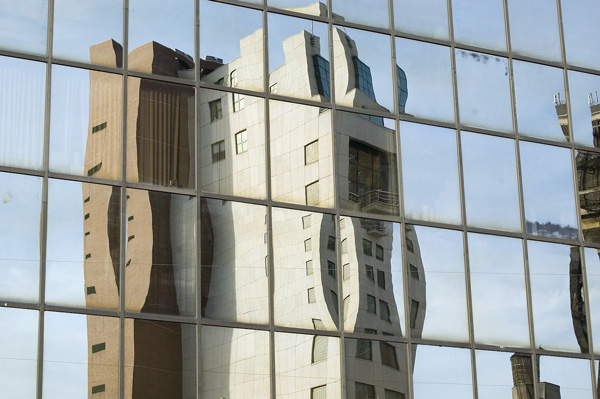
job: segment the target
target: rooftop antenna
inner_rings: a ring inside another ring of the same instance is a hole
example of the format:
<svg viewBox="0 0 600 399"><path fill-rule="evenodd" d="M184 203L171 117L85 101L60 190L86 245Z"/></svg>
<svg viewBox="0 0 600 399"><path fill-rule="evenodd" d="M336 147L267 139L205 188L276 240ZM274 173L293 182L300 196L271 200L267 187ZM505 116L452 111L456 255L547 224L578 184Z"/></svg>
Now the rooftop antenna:
<svg viewBox="0 0 600 399"><path fill-rule="evenodd" d="M559 92L555 94L554 95L554 105L556 106L560 104L560 92Z"/></svg>
<svg viewBox="0 0 600 399"><path fill-rule="evenodd" d="M592 93L589 93L588 96L588 105L590 106L594 105L594 101Z"/></svg>

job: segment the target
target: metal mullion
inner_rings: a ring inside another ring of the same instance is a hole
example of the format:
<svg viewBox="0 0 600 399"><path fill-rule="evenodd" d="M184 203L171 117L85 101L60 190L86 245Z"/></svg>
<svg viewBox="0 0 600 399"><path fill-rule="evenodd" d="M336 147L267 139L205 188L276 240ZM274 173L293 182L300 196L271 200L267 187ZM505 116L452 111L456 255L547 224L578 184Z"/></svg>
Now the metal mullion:
<svg viewBox="0 0 600 399"><path fill-rule="evenodd" d="M128 102L127 98L128 92L128 59L129 53L128 49L129 7L129 0L123 0L123 22L122 71L122 120L121 149L121 169L120 212L121 216L120 225L119 279L119 321L120 325L119 346L119 399L125 399L125 321L126 269L125 265L126 253L126 243L125 239L126 235L127 211L126 185L127 167L127 120Z"/></svg>
<svg viewBox="0 0 600 399"><path fill-rule="evenodd" d="M319 15L308 14L292 11L294 9L283 9L272 6L266 5L266 8L269 13L277 14L285 16L294 17L317 22L321 22L327 24L329 20L328 21L328 17L319 16Z"/></svg>
<svg viewBox="0 0 600 399"><path fill-rule="evenodd" d="M44 62L48 62L49 57L46 55L38 55L26 53L19 52L14 50L0 49L0 56L23 59L31 61Z"/></svg>
<svg viewBox="0 0 600 399"><path fill-rule="evenodd" d="M120 177L118 180L105 178L91 177L80 175L72 175L59 172L48 171L48 177L53 179L57 179L69 181L74 181L82 183L95 184L117 187L121 187L121 182Z"/></svg>
<svg viewBox="0 0 600 399"><path fill-rule="evenodd" d="M54 0L48 0L48 6L46 59L45 92L44 127L43 148L43 166L42 197L40 221L40 246L39 269L39 285L38 304L39 308L38 319L38 341L36 398L42 399L43 393L43 380L45 313L45 298L47 247L48 211L48 180L49 158L49 144L51 100L52 66L53 36L54 6Z"/></svg>
<svg viewBox="0 0 600 399"><path fill-rule="evenodd" d="M44 170L34 170L26 169L18 167L4 166L0 166L0 172L20 174L34 176L44 178L45 174Z"/></svg>
<svg viewBox="0 0 600 399"><path fill-rule="evenodd" d="M74 68L83 69L87 71L93 71L111 73L116 74L120 74L122 73L121 69L117 67L113 67L97 64L85 63L83 62L57 58L52 57L52 64L57 65Z"/></svg>
<svg viewBox="0 0 600 399"><path fill-rule="evenodd" d="M136 189L148 191L160 192L172 194L186 195L191 196L195 195L196 193L195 189L189 188L170 187L166 186L149 184L150 183L143 183L137 182L129 181L125 183L127 189Z"/></svg>

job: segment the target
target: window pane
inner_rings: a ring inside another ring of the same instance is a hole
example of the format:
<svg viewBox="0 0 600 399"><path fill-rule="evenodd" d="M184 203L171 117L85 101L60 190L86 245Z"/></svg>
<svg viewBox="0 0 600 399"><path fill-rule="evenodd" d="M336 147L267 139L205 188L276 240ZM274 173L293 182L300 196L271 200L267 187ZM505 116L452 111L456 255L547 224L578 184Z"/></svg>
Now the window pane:
<svg viewBox="0 0 600 399"><path fill-rule="evenodd" d="M590 362L586 359L575 359L547 356L541 356L538 361L539 363L538 367L542 386L538 388L545 391L546 397L559 394L562 399L571 399L588 398L593 397L592 390L592 383L590 377Z"/></svg>
<svg viewBox="0 0 600 399"><path fill-rule="evenodd" d="M459 398L472 398L472 385L470 355L468 349L436 347L420 345L416 348L415 363L413 375L414 399L426 399L438 397ZM452 367L447 367L448 364L452 364Z"/></svg>
<svg viewBox="0 0 600 399"><path fill-rule="evenodd" d="M600 76L572 71L568 71L569 93L569 98L571 106L571 118L573 125L572 129L575 143L592 147L600 147L600 105L598 94L600 90Z"/></svg>
<svg viewBox="0 0 600 399"><path fill-rule="evenodd" d="M595 152L578 151L575 158L576 166L580 214L584 240L590 242L600 242L600 224L598 223L600 215L599 201L600 177L600 154Z"/></svg>
<svg viewBox="0 0 600 399"><path fill-rule="evenodd" d="M332 3L333 18L351 22L383 28L387 28L389 19L388 8L388 2L385 0L355 0L351 2L343 0L330 0Z"/></svg>
<svg viewBox="0 0 600 399"><path fill-rule="evenodd" d="M39 291L40 245L40 222L42 207L42 178L16 174L0 172L0 218L3 226L14 226L14 228L3 229L0 241L0 269L2 277L0 281L0 298L21 301L34 302L38 301Z"/></svg>
<svg viewBox="0 0 600 399"><path fill-rule="evenodd" d="M600 50L600 43L593 39L593 35L590 35L589 28L596 23L596 17L600 12L600 3L593 0L580 0L578 1L561 1L561 7L567 60L570 64L599 69L600 63L596 56Z"/></svg>
<svg viewBox="0 0 600 399"><path fill-rule="evenodd" d="M477 381L478 397L481 399L490 399L506 397L511 397L511 393L517 397L534 397L534 382L532 362L532 358L531 354L475 350L476 359Z"/></svg>
<svg viewBox="0 0 600 399"><path fill-rule="evenodd" d="M394 24L397 31L415 34L440 39L448 39L448 27L447 4L447 0L428 0L416 2L412 0L394 0Z"/></svg>
<svg viewBox="0 0 600 399"><path fill-rule="evenodd" d="M454 37L457 42L477 46L498 50L506 50L506 43L504 21L503 0L492 0L483 2L476 0L453 0L452 5L452 10L454 33Z"/></svg>
<svg viewBox="0 0 600 399"><path fill-rule="evenodd" d="M194 197L141 190L127 189L127 195L126 260L126 309L133 311L191 316L195 316L196 244L195 236L196 224L196 201Z"/></svg>
<svg viewBox="0 0 600 399"><path fill-rule="evenodd" d="M46 55L47 40L48 2L43 0L8 0L0 3L0 47L5 49L42 55Z"/></svg>
<svg viewBox="0 0 600 399"><path fill-rule="evenodd" d="M594 345L594 353L600 353L600 349L596 346L599 341L600 343L600 256L597 249L589 248L585 248L584 251L586 272L587 276L590 316L587 318L591 319L589 323L591 327Z"/></svg>
<svg viewBox="0 0 600 399"><path fill-rule="evenodd" d="M327 17L327 1L316 2L313 0L267 0L267 3L269 6L276 7L296 12L310 15ZM253 1L262 4L262 0L255 0Z"/></svg>

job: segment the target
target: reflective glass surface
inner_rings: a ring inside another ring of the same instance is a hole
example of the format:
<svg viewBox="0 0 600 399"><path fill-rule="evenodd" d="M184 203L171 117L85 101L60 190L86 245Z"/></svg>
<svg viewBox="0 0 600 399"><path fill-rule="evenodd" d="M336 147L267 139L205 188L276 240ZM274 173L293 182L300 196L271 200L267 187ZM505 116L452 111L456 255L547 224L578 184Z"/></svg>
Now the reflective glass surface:
<svg viewBox="0 0 600 399"><path fill-rule="evenodd" d="M461 141L467 223L472 226L497 229L516 232L521 231L514 140L466 132L462 131L461 136ZM489 212L490 208L494 208L495 212Z"/></svg>
<svg viewBox="0 0 600 399"><path fill-rule="evenodd" d="M5 396L18 398L31 399L36 398L36 386L38 347L38 321L39 311L7 308L0 308L0 354L0 385Z"/></svg>
<svg viewBox="0 0 600 399"><path fill-rule="evenodd" d="M269 109L270 121L271 186L271 195L273 200L292 203L333 208L335 197L333 166L333 138L331 132L331 111L320 108L271 100ZM300 125L295 121L303 121Z"/></svg>
<svg viewBox="0 0 600 399"><path fill-rule="evenodd" d="M52 101L50 131L50 170L62 173L113 179L121 179L122 108L123 78L119 75L60 66L54 66L52 72Z"/></svg>
<svg viewBox="0 0 600 399"><path fill-rule="evenodd" d="M456 59L458 100L461 124L471 126L510 132L512 131L512 123L508 69L508 61L504 58L465 50L455 49L455 55Z"/></svg>
<svg viewBox="0 0 600 399"><path fill-rule="evenodd" d="M600 154L595 152L578 151L575 156L578 199L580 220L584 239L585 241L598 243L600 240L600 234L598 215L599 217L600 210L597 205L600 185Z"/></svg>
<svg viewBox="0 0 600 399"><path fill-rule="evenodd" d="M117 309L119 305L120 274L119 270L120 238L120 189L115 187L51 179L48 184L48 227L46 271L46 288L45 297L47 303L71 306Z"/></svg>
<svg viewBox="0 0 600 399"><path fill-rule="evenodd" d="M337 162L339 194L339 206L344 209L355 210L377 214L397 215L399 211L399 199L398 186L395 124L393 120L365 115L340 112L336 112L334 118L334 125L336 126L335 145L337 152Z"/></svg>
<svg viewBox="0 0 600 399"><path fill-rule="evenodd" d="M346 21L383 28L387 28L389 23L388 4L387 0L355 0L351 2L343 0L329 0L332 2L333 18Z"/></svg>
<svg viewBox="0 0 600 399"><path fill-rule="evenodd" d="M410 319L412 336L433 339L453 341L468 341L467 319L467 306L466 299L462 234L457 231L407 225L411 228L406 231L408 263L408 278L410 290ZM418 323L422 323L422 332L418 331ZM408 246L408 239L412 245Z"/></svg>
<svg viewBox="0 0 600 399"><path fill-rule="evenodd" d="M40 248L40 224L42 200L42 179L37 177L0 172L0 218L3 228L0 241L0 271L2 275L0 282L0 298L20 301L33 302L37 301L39 294ZM8 225L14 228L8 229Z"/></svg>
<svg viewBox="0 0 600 399"><path fill-rule="evenodd" d="M469 233L468 237L471 290L475 341L495 345L529 347L529 333L525 284L525 278L521 240L511 238Z"/></svg>
<svg viewBox="0 0 600 399"><path fill-rule="evenodd" d="M266 207L236 202L206 199L201 201L201 216L202 266L201 270L202 292L202 317L209 319L256 323L268 323L268 255L267 218Z"/></svg>
<svg viewBox="0 0 600 399"><path fill-rule="evenodd" d="M196 269L195 234L196 226L196 201L194 197L141 190L128 189L126 196L127 217L126 232L127 237L125 286L126 294L126 309L137 312L159 313L191 316L195 316L195 291Z"/></svg>
<svg viewBox="0 0 600 399"><path fill-rule="evenodd" d="M401 122L400 126L404 203L404 210L407 218L442 222L459 223L461 219L458 168L456 144L456 134L453 130L413 123Z"/></svg>
<svg viewBox="0 0 600 399"><path fill-rule="evenodd" d="M572 71L568 71L568 78L570 95L572 129L575 143L596 148L600 147L600 104L598 94L600 90L600 76Z"/></svg>
<svg viewBox="0 0 600 399"><path fill-rule="evenodd" d="M452 10L454 33L454 38L458 42L470 45L488 48L496 50L504 50L506 47L503 0L492 0L483 2L476 0L452 0Z"/></svg>
<svg viewBox="0 0 600 399"><path fill-rule="evenodd" d="M123 55L122 48L119 43L123 43L123 0L96 1L58 0L54 2L53 49L53 56L57 58L116 67L122 67L122 59ZM96 45L102 43L115 47L114 58L100 57L94 50Z"/></svg>
<svg viewBox="0 0 600 399"><path fill-rule="evenodd" d="M296 396L316 397L317 392L322 397L340 397L341 393L340 358L340 344L338 338L322 336L285 333L275 333L275 382L277 398L284 398Z"/></svg>
<svg viewBox="0 0 600 399"><path fill-rule="evenodd" d="M119 332L119 318L51 312L46 312L44 323L44 359L43 398L58 398L67 396L76 397L85 397L101 393L111 398L119 394L119 351L120 347Z"/></svg>
<svg viewBox="0 0 600 399"><path fill-rule="evenodd" d="M571 166L570 152L566 149L531 143L520 142L520 149L526 224L528 233L541 236L576 239L578 235L573 189L573 177Z"/></svg>
<svg viewBox="0 0 600 399"><path fill-rule="evenodd" d="M0 165L20 167L35 169L41 169L43 155L45 78L45 65L41 63L0 56L0 85L3 89L0 93L0 107L3 111L0 120Z"/></svg>
<svg viewBox="0 0 600 399"><path fill-rule="evenodd" d="M586 270L590 312L589 317L585 317L589 320L589 325L591 326L592 336L594 344L600 341L600 258L597 249L589 248L584 248L584 257ZM600 349L595 345L594 350L595 353L600 353Z"/></svg>
<svg viewBox="0 0 600 399"><path fill-rule="evenodd" d="M593 397L592 392L592 383L590 377L590 364L589 360L583 359L574 359L546 356L541 356L538 361L539 372L541 383L537 390L545 392L546 397L560 392L561 398L570 399L588 398Z"/></svg>
<svg viewBox="0 0 600 399"><path fill-rule="evenodd" d="M415 34L440 39L448 39L448 27L447 4L446 0L428 0L416 2L411 0L393 0L394 12L394 24L397 31Z"/></svg>
<svg viewBox="0 0 600 399"><path fill-rule="evenodd" d="M327 0L316 2L313 0L267 0L267 4L270 6L279 8L295 12L316 16L320 16L325 17L328 15L327 6ZM259 0L253 0L259 4L263 2Z"/></svg>
<svg viewBox="0 0 600 399"><path fill-rule="evenodd" d="M567 116L567 105L564 91L563 74L561 69L548 67L536 64L514 60L513 64L518 130L520 135L539 137L562 142L569 141L569 132ZM551 97L555 98L553 102L548 101Z"/></svg>
<svg viewBox="0 0 600 399"><path fill-rule="evenodd" d="M48 2L43 0L7 0L0 3L0 47L4 49L13 50L42 55L46 54L47 41Z"/></svg>
<svg viewBox="0 0 600 399"><path fill-rule="evenodd" d="M561 5L567 63L590 68L600 68L600 63L595 55L600 51L600 43L592 39L588 28L596 22L595 16L600 12L600 4L593 0L566 1L562 0Z"/></svg>
<svg viewBox="0 0 600 399"><path fill-rule="evenodd" d="M264 102L261 98L211 90L200 90L200 113L198 131L198 138L200 142L199 165L201 190L225 194L232 194L255 198L264 198L266 194L266 164Z"/></svg>
<svg viewBox="0 0 600 399"><path fill-rule="evenodd" d="M453 398L473 398L472 388L470 354L467 349L454 348L419 345L416 349L416 359L413 372L413 386L415 399L423 399L442 396ZM452 367L446 367L445 364L452 364Z"/></svg>
<svg viewBox="0 0 600 399"><path fill-rule="evenodd" d="M528 251L534 327L536 346L551 349L587 353L589 349L584 300L585 295L582 270L581 255L578 248L562 245L528 241Z"/></svg>
<svg viewBox="0 0 600 399"><path fill-rule="evenodd" d="M477 350L475 352L477 376L477 386L478 398L487 399L510 397L512 391L512 396L518 398L525 397L523 398L531 397L534 391L532 359L531 355L522 353L496 352Z"/></svg>

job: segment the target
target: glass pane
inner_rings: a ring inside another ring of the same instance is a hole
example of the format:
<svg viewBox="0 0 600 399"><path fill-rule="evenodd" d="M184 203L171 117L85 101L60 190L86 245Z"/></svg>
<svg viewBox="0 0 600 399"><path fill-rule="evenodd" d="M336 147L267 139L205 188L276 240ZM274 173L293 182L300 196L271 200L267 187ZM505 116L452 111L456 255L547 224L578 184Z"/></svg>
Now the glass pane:
<svg viewBox="0 0 600 399"><path fill-rule="evenodd" d="M121 179L122 102L123 78L119 75L54 65L52 71L52 99L50 133L50 170L70 174L115 179Z"/></svg>
<svg viewBox="0 0 600 399"><path fill-rule="evenodd" d="M509 0L508 3L511 43L511 48L514 53L529 56L561 62L561 54L556 3L543 0L533 0L527 1Z"/></svg>
<svg viewBox="0 0 600 399"><path fill-rule="evenodd" d="M121 188L51 179L48 184L48 225L46 275L46 291L45 295L47 303L84 307L96 307L114 309L119 308L120 222L121 209L120 204Z"/></svg>
<svg viewBox="0 0 600 399"><path fill-rule="evenodd" d="M275 333L275 374L276 398L301 397L316 397L313 392L325 391L325 397L336 398L341 397L340 354L339 338L331 337L282 333Z"/></svg>
<svg viewBox="0 0 600 399"><path fill-rule="evenodd" d="M327 17L328 14L327 9L327 0L322 0L316 3L315 0L267 0L267 4L272 7L282 8L287 10L310 15L317 16ZM262 2L258 0L254 0L257 1Z"/></svg>
<svg viewBox="0 0 600 399"><path fill-rule="evenodd" d="M415 361L413 373L413 386L415 399L426 399L438 397L467 399L473 397L470 354L468 349L438 347L419 345L416 349ZM450 363L453 367L447 367Z"/></svg>
<svg viewBox="0 0 600 399"><path fill-rule="evenodd" d="M575 159L577 176L577 187L579 195L579 204L581 221L584 240L591 242L600 242L600 209L599 205L600 183L600 154L595 152L578 151Z"/></svg>
<svg viewBox="0 0 600 399"><path fill-rule="evenodd" d="M569 70L568 75L571 109L571 118L573 125L572 129L575 143L592 147L600 148L600 103L598 95L598 91L600 91L600 76L571 71Z"/></svg>
<svg viewBox="0 0 600 399"><path fill-rule="evenodd" d="M23 399L36 399L37 357L38 353L38 321L39 315L38 311L7 308L2 307L0 311L0 354L0 384L3 394L7 397Z"/></svg>
<svg viewBox="0 0 600 399"><path fill-rule="evenodd" d="M330 72L327 24L297 18L293 18L270 13L268 17L269 29L269 87L271 93L320 101L330 101Z"/></svg>
<svg viewBox="0 0 600 399"><path fill-rule="evenodd" d="M202 0L200 4L200 58L201 78L204 82L259 91L264 91L263 37L262 20L262 15L260 11L210 1Z"/></svg>
<svg viewBox="0 0 600 399"><path fill-rule="evenodd" d="M203 199L201 215L202 241L202 316L209 319L255 323L268 323L268 267L267 212L266 207L236 202Z"/></svg>
<svg viewBox="0 0 600 399"><path fill-rule="evenodd" d="M456 59L458 96L461 124L503 131L512 133L512 119L507 59L491 55L456 49Z"/></svg>
<svg viewBox="0 0 600 399"><path fill-rule="evenodd" d="M4 88L0 92L0 109L2 109L2 118L0 118L0 165L38 169L42 168L44 132L45 97L45 64L41 63L0 56L0 87Z"/></svg>
<svg viewBox="0 0 600 399"><path fill-rule="evenodd" d="M538 137L564 142L569 140L566 97L564 93L563 71L558 68L553 68L531 63L514 60L513 65L515 84L515 100L519 135ZM548 100L554 96L554 103Z"/></svg>
<svg viewBox="0 0 600 399"><path fill-rule="evenodd" d="M394 19L395 29L400 32L404 32L441 39L448 39L448 27L447 4L447 0L425 0L416 2L412 0L394 0Z"/></svg>
<svg viewBox="0 0 600 399"><path fill-rule="evenodd" d="M331 121L331 111L327 109L277 101L270 101L270 115L271 193L272 199L278 201L333 208L334 202L333 151L332 147L333 139Z"/></svg>
<svg viewBox="0 0 600 399"><path fill-rule="evenodd" d="M408 374L407 365L407 348L405 344L363 339L345 339L345 359L346 389L350 398L353 392L356 399L365 398L400 399L408 396L407 387Z"/></svg>
<svg viewBox="0 0 600 399"><path fill-rule="evenodd" d="M44 0L7 0L0 3L0 47L5 49L36 54L45 55L47 47L47 38L48 2Z"/></svg>
<svg viewBox="0 0 600 399"><path fill-rule="evenodd" d="M269 335L267 331L260 331L204 326L202 330L202 397L213 398L227 398L248 397L260 399L270 398Z"/></svg>
<svg viewBox="0 0 600 399"><path fill-rule="evenodd" d="M534 380L532 362L532 356L527 354L504 352L496 352L475 350L476 360L478 398L483 399L510 398L534 398Z"/></svg>
<svg viewBox="0 0 600 399"><path fill-rule="evenodd" d="M591 319L589 323L592 333L595 353L600 353L600 325L600 255L597 249L589 248L585 248L584 251L586 271L590 313L589 318Z"/></svg>
<svg viewBox="0 0 600 399"><path fill-rule="evenodd" d="M55 0L54 5L53 46L53 57L94 64L116 67L122 67L123 50L121 45L123 38L123 0L87 1L83 2L76 0ZM98 49L95 45L114 48L114 52L108 57L104 54L94 53Z"/></svg>
<svg viewBox="0 0 600 399"><path fill-rule="evenodd" d="M578 234L576 221L570 151L566 149L532 143L520 142L520 148L524 202L527 227L527 232L534 235L572 239L577 239Z"/></svg>
<svg viewBox="0 0 600 399"><path fill-rule="evenodd" d="M265 141L264 100L260 98L210 90L200 90L200 108L199 129L200 151L199 160L201 189L207 191L256 198L266 198L266 156Z"/></svg>
<svg viewBox="0 0 600 399"><path fill-rule="evenodd" d="M467 223L473 226L510 231L520 232L521 228L514 140L466 132L462 131L461 136L462 156L467 219Z"/></svg>
<svg viewBox="0 0 600 399"><path fill-rule="evenodd" d="M458 42L470 45L483 47L498 50L506 50L506 44L503 1L499 0L480 1L476 0L452 0L452 10L454 34L454 39Z"/></svg>
<svg viewBox="0 0 600 399"><path fill-rule="evenodd" d="M338 328L339 320L338 285L337 280L339 272L329 273L329 262L337 266L336 246L331 244L331 236L334 244L336 235L335 220L333 215L283 209L273 208L272 220L273 236L273 250L275 274L274 278L275 290L274 302L275 324L285 326L334 330Z"/></svg>
<svg viewBox="0 0 600 399"><path fill-rule="evenodd" d="M406 39L396 38L396 55L399 67L405 77L404 82L399 72L399 110L413 116L447 122L454 122L454 109L452 79L450 60L450 51L448 47L440 46ZM403 88L406 94L402 96Z"/></svg>
<svg viewBox="0 0 600 399"><path fill-rule="evenodd" d="M145 79L129 77L128 81L127 166L127 180L137 182L141 182L173 187L193 188L195 177L194 165L195 145L194 135L195 109L194 87L179 85Z"/></svg>
<svg viewBox="0 0 600 399"><path fill-rule="evenodd" d="M193 196L177 195L150 191L127 189L127 220L126 233L127 237L126 264L126 309L133 311L195 316L196 244L196 201Z"/></svg>
<svg viewBox="0 0 600 399"><path fill-rule="evenodd" d="M597 21L596 17L600 12L600 3L594 0L581 0L577 1L562 1L561 6L566 52L567 63L586 67L600 69L600 63L596 55L600 50L600 43L593 39L594 34L590 34L590 27L595 26Z"/></svg>
<svg viewBox="0 0 600 399"><path fill-rule="evenodd" d="M587 353L589 349L588 343L584 297L582 267L578 247L570 247L565 245L528 241L528 250L533 317L536 346L551 349Z"/></svg>
<svg viewBox="0 0 600 399"><path fill-rule="evenodd" d="M462 235L459 231L445 230L418 226L414 226L415 238L418 237L418 242L407 233L407 240L411 239L413 251L408 247L409 286L411 291L411 324L415 324L422 323L422 334L417 333L417 337L442 340L468 342L468 337L465 283ZM422 318L424 313L424 323Z"/></svg>
<svg viewBox="0 0 600 399"><path fill-rule="evenodd" d="M45 312L44 327L43 398L74 397L83 398L102 393L108 397L117 397L119 390L119 358L120 346L118 318L63 313Z"/></svg>
<svg viewBox="0 0 600 399"><path fill-rule="evenodd" d="M39 291L40 245L40 224L42 201L42 178L8 173L0 173L0 218L3 226L11 226L12 228L4 229L0 241L0 269L2 277L0 281L0 298L21 301L34 302L38 301Z"/></svg>
<svg viewBox="0 0 600 399"><path fill-rule="evenodd" d="M129 69L149 73L193 79L194 57L194 0L179 0L170 6L167 13L165 7L161 2L150 3L144 0L129 0L129 56L128 65ZM160 30L156 27L166 27Z"/></svg>
<svg viewBox="0 0 600 399"><path fill-rule="evenodd" d="M542 381L538 386L538 390L545 394L545 398L556 397L560 394L561 399L587 399L593 397L590 367L590 361L586 359L575 359L546 356L541 356L539 359L540 380Z"/></svg>
<svg viewBox="0 0 600 399"><path fill-rule="evenodd" d="M334 123L336 127L336 151L339 155L337 167L338 169L340 206L344 209L356 210L369 213L395 215L399 214L399 194L398 187L395 124L393 120L345 112L336 112Z"/></svg>
<svg viewBox="0 0 600 399"><path fill-rule="evenodd" d="M194 398L198 387L196 380L196 325L136 319L126 319L123 333L124 337L125 360L124 369L125 392L132 392L133 397L147 398L154 397Z"/></svg>
<svg viewBox="0 0 600 399"><path fill-rule="evenodd" d="M331 0L332 4L333 19L351 22L383 28L388 28L389 24L388 4L388 0L354 0L350 2L343 0Z"/></svg>
<svg viewBox="0 0 600 399"><path fill-rule="evenodd" d="M343 272L343 298L344 330L355 332L399 336L405 336L404 307L401 244L401 228L400 224L377 220L343 217L340 221L340 225ZM409 297L411 301L423 304L411 326L413 333L419 335L423 329L424 299L424 284L411 286ZM407 234L417 247L416 255L408 255L422 272L422 265L418 251L418 242L413 231Z"/></svg>
<svg viewBox="0 0 600 399"><path fill-rule="evenodd" d="M456 134L453 130L414 123L400 122L404 202L405 216L409 218L460 224L461 218L457 155L456 142Z"/></svg>
<svg viewBox="0 0 600 399"><path fill-rule="evenodd" d="M475 341L479 343L507 346L529 347L529 333L524 274L522 241L518 239L478 234L468 234L471 289Z"/></svg>
<svg viewBox="0 0 600 399"><path fill-rule="evenodd" d="M386 35L335 26L333 30L333 46L335 59L333 76L335 80L335 97L338 104L360 108L365 108L385 112L394 110L392 76L392 71L390 67L391 52L390 45L390 37Z"/></svg>

